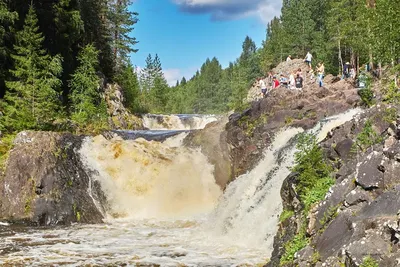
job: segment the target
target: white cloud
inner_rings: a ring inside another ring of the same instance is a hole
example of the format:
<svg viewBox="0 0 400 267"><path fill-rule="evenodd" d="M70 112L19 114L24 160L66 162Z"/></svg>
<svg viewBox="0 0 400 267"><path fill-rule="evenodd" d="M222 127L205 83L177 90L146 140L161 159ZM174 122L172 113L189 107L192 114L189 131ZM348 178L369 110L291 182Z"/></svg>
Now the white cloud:
<svg viewBox="0 0 400 267"><path fill-rule="evenodd" d="M191 67L187 69L176 69L178 68L165 69L163 70L164 76L170 86L172 86L176 85L176 82L179 81L184 77L188 80L194 75L197 70L197 68L193 67Z"/></svg>
<svg viewBox="0 0 400 267"><path fill-rule="evenodd" d="M280 13L282 1L278 0L171 0L178 5L183 12L198 14L210 14L213 20L229 20L252 16L257 16L265 24L271 20L274 16L278 16Z"/></svg>

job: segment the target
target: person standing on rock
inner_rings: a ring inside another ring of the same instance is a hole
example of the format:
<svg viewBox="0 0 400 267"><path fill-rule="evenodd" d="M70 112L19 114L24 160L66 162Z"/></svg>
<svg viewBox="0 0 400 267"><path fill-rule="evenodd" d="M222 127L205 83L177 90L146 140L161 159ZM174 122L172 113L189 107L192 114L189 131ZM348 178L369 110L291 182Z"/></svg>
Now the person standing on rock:
<svg viewBox="0 0 400 267"><path fill-rule="evenodd" d="M294 71L290 74L289 79L290 89L292 90L296 88L295 81L295 73Z"/></svg>
<svg viewBox="0 0 400 267"><path fill-rule="evenodd" d="M319 87L322 87L323 85L323 81L325 69L323 62L320 62L318 65L317 71L318 75L318 79Z"/></svg>
<svg viewBox="0 0 400 267"><path fill-rule="evenodd" d="M301 91L303 87L303 78L299 75L301 74L297 74L297 77L295 79L295 83L296 89Z"/></svg>
<svg viewBox="0 0 400 267"><path fill-rule="evenodd" d="M277 78L275 77L277 76L273 76L273 87L271 88L275 89L278 88L280 84Z"/></svg>
<svg viewBox="0 0 400 267"><path fill-rule="evenodd" d="M308 65L310 69L312 66L312 64L311 64L313 56L312 55L309 51L308 51L306 56L304 60Z"/></svg>
<svg viewBox="0 0 400 267"><path fill-rule="evenodd" d="M263 78L259 78L259 85L261 89L262 96L265 97L267 92L267 87L265 82Z"/></svg>
<svg viewBox="0 0 400 267"><path fill-rule="evenodd" d="M286 62L290 62L292 60L291 55L289 55L286 60Z"/></svg>

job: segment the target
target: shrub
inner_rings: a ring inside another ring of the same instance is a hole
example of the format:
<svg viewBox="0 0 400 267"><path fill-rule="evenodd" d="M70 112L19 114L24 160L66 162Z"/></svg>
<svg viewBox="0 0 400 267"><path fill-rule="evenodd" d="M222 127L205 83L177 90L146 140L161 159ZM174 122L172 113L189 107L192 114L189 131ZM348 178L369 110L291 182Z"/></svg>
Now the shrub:
<svg viewBox="0 0 400 267"><path fill-rule="evenodd" d="M12 148L13 146L13 142L15 138L15 135L13 134L9 135L6 135L0 139L0 171L3 171L7 160L8 158L9 152Z"/></svg>
<svg viewBox="0 0 400 267"><path fill-rule="evenodd" d="M371 120L368 119L365 123L363 130L357 136L355 145L363 151L365 151L365 150L373 145L380 143L383 141L383 137L381 135L374 131Z"/></svg>
<svg viewBox="0 0 400 267"><path fill-rule="evenodd" d="M282 222L283 222L289 218L290 218L294 215L294 211L290 210L283 210L280 216L279 221Z"/></svg>
<svg viewBox="0 0 400 267"><path fill-rule="evenodd" d="M298 180L299 180L297 189L299 193L303 198L303 200L305 196L311 197L319 192L311 192L315 189L325 188L327 183L330 183L328 179L326 179L331 173L332 169L329 165L325 163L322 150L317 143L316 137L311 134L306 134L304 133L299 136L297 147L298 150L295 154L295 165L291 170L298 173Z"/></svg>
<svg viewBox="0 0 400 267"><path fill-rule="evenodd" d="M305 231L303 228L293 239L293 240L287 242L284 246L285 252L282 256L280 260L280 266L282 266L286 264L292 263L295 258L295 253L307 246L309 241L307 237L306 236Z"/></svg>
<svg viewBox="0 0 400 267"><path fill-rule="evenodd" d="M362 263L361 263L360 267L379 267L379 264L370 256L368 256L364 258Z"/></svg>

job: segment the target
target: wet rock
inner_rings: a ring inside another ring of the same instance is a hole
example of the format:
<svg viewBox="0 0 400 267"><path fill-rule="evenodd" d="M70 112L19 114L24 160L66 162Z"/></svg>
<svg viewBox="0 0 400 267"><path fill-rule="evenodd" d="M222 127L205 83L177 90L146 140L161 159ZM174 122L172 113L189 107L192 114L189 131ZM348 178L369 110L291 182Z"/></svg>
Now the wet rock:
<svg viewBox="0 0 400 267"><path fill-rule="evenodd" d="M233 174L229 156L229 149L227 141L227 133L224 129L227 122L227 118L222 118L221 120L211 123L204 129L191 132L185 139L183 143L189 147L200 147L203 154L207 156L211 164L215 165L214 176L217 184L223 189L225 188L229 181L233 180ZM253 152L255 153L259 151L257 147L253 146L253 151L247 152L249 153ZM242 140L246 137L241 137L237 136L237 140ZM237 132L239 136L243 133Z"/></svg>
<svg viewBox="0 0 400 267"><path fill-rule="evenodd" d="M104 209L106 208L106 200L98 182L91 180L90 175L86 170L77 152L80 148L84 137L74 136L70 134L64 134L48 132L36 132L28 131L19 133L15 140L15 145L10 154L4 176L1 180L0 189L0 220L5 220L17 222L25 222L29 224L42 225L68 224L72 222L93 223L102 223Z"/></svg>

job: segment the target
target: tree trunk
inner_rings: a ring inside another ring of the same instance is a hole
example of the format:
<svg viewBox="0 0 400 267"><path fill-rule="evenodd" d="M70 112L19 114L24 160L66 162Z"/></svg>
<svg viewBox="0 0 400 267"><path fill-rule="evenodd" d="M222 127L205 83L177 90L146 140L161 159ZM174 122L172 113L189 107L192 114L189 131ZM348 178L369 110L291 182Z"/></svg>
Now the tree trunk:
<svg viewBox="0 0 400 267"><path fill-rule="evenodd" d="M339 67L339 76L341 76L343 68L343 63L341 47L341 41L339 37L338 42L338 51Z"/></svg>

